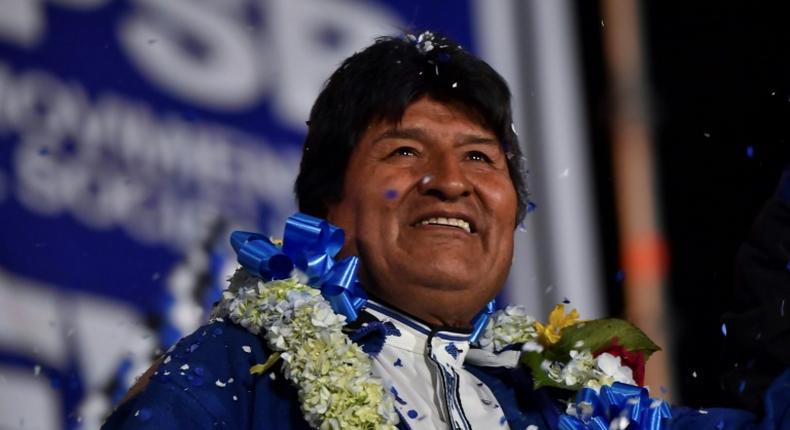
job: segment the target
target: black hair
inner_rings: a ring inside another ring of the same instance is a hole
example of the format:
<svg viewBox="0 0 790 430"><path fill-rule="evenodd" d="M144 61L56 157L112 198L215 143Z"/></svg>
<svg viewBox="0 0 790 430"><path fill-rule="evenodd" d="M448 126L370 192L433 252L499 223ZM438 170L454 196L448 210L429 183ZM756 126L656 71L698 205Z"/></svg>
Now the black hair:
<svg viewBox="0 0 790 430"><path fill-rule="evenodd" d="M513 129L510 92L504 79L484 61L470 54L459 45L445 37L426 32L418 36L384 37L377 39L374 44L346 59L328 80L311 110L299 173L294 187L300 211L324 219L330 204L341 200L346 168L353 149L370 123L376 121L398 123L409 105L426 95L442 103L448 103L467 109L481 120L481 125L492 131L500 142L506 155L509 174L517 193L518 205L515 222L522 222L527 208L527 195L524 158Z"/></svg>

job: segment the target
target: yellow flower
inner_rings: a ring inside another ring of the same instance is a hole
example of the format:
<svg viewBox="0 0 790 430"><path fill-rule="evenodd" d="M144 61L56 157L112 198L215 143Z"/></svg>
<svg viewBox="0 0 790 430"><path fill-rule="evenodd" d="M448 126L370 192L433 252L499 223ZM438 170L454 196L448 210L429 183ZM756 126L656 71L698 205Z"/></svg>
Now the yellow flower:
<svg viewBox="0 0 790 430"><path fill-rule="evenodd" d="M565 328L573 325L579 322L578 310L574 309L566 315L563 303L559 304L554 307L549 316L549 324L544 326L541 322L535 322L539 337L539 342L546 347L557 343L561 337L561 331Z"/></svg>

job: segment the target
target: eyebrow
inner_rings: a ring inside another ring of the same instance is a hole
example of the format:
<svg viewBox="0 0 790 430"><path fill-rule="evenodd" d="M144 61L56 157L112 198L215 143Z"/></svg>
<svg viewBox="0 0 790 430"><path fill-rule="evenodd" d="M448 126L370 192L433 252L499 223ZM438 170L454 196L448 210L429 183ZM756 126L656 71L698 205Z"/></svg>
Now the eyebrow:
<svg viewBox="0 0 790 430"><path fill-rule="evenodd" d="M375 139L374 138L373 145L385 139L406 139L422 141L430 140L430 136L422 129L416 128L392 128L385 131ZM498 141L495 137L491 137L474 134L462 134L460 141L456 146L461 146L475 144L493 144L498 145Z"/></svg>

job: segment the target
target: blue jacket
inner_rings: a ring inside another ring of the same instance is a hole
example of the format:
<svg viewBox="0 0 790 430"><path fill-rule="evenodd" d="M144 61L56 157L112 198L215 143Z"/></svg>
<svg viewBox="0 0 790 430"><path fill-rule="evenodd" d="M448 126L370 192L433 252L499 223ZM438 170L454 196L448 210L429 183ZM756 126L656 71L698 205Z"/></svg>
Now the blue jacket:
<svg viewBox="0 0 790 430"><path fill-rule="evenodd" d="M250 366L265 362L270 352L262 340L245 329L229 323L216 322L203 327L180 341L168 355L170 359L159 367L144 391L118 408L103 426L106 430L117 429L309 429L302 416L295 388L276 371L263 375L250 375ZM531 424L543 429L556 429L562 405L549 390L532 388L532 379L525 369L488 368L468 366L469 370L490 387L503 409L511 429L524 429ZM790 429L790 372L786 372L771 387L766 397L766 415L762 424L749 412L731 409L713 409L702 412L686 408L673 408L673 428L694 430L709 429ZM402 419L400 429L409 428Z"/></svg>

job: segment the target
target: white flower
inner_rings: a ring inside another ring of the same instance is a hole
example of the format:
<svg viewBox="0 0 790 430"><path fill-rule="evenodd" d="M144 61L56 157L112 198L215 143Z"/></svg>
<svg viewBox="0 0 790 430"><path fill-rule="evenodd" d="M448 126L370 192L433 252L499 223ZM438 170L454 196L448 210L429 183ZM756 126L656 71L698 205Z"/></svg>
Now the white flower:
<svg viewBox="0 0 790 430"><path fill-rule="evenodd" d="M634 385L636 384L633 378L633 373L632 369L621 364L621 357L614 356L608 353L602 353L597 357L596 364L598 368L605 375L613 380L613 382L619 382Z"/></svg>
<svg viewBox="0 0 790 430"><path fill-rule="evenodd" d="M392 429L399 420L392 398L384 389L379 379L373 376L370 358L342 332L346 317L335 313L319 291L301 283L299 278L263 282L240 269L231 278L231 286L223 294L223 299L211 314L214 321L227 317L253 333L262 335L272 350L280 352L283 373L297 388L306 421L314 428L327 429L360 428ZM246 345L241 348L250 353L250 347ZM217 380L216 385L222 388L223 381Z"/></svg>
<svg viewBox="0 0 790 430"><path fill-rule="evenodd" d="M493 313L479 342L481 348L490 351L500 351L506 347L513 344L533 342L537 340L537 333L535 327L535 320L526 313L526 309L522 306L516 306L510 305L503 310L499 310Z"/></svg>

